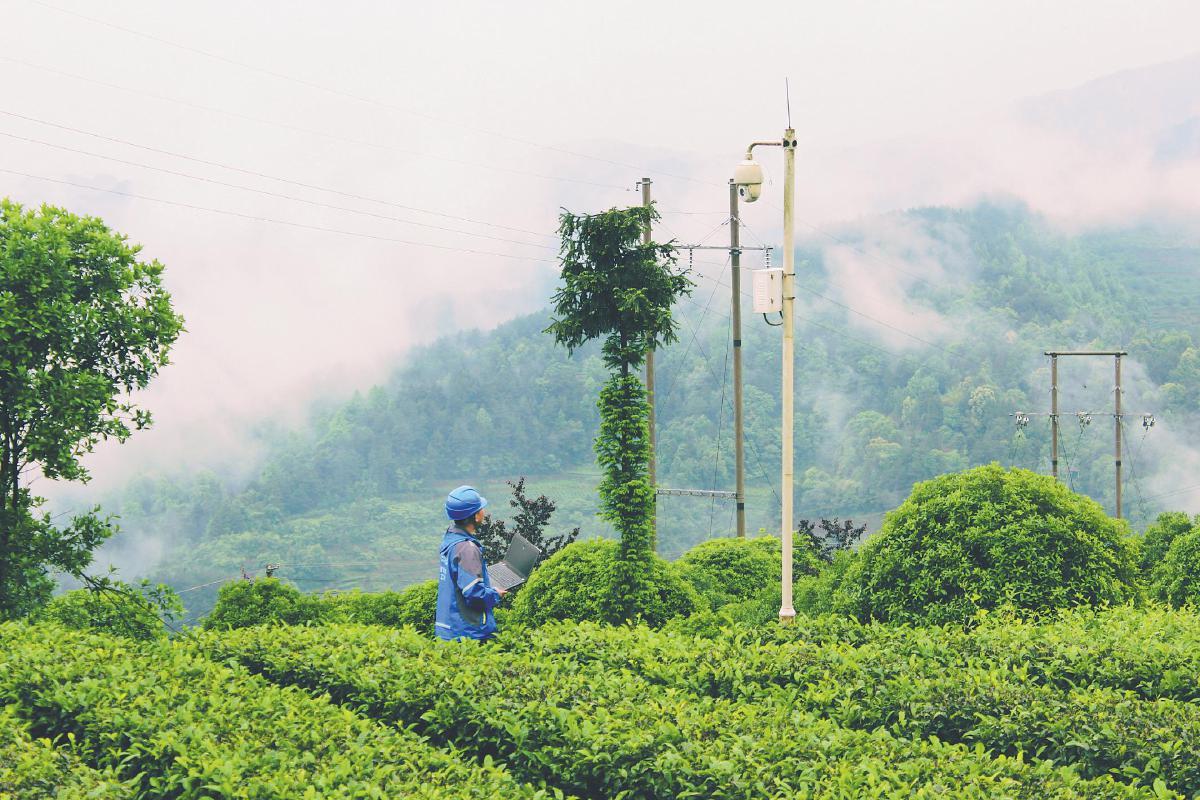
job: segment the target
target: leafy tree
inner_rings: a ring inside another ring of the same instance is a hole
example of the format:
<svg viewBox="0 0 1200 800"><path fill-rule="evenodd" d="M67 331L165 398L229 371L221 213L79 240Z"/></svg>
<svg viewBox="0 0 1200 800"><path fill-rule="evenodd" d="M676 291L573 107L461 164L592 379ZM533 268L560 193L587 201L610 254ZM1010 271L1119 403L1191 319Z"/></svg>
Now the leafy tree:
<svg viewBox="0 0 1200 800"><path fill-rule="evenodd" d="M852 520L841 521L836 516L831 520L823 518L816 524L809 520L800 520L798 526L802 541L806 542L808 547L819 560L827 564L832 563L837 553L850 550L862 540L866 533L866 525L855 526Z"/></svg>
<svg viewBox="0 0 1200 800"><path fill-rule="evenodd" d="M1158 599L1177 607L1188 605L1200 607L1200 524L1180 533L1170 544L1161 562L1153 568L1151 582L1152 593Z"/></svg>
<svg viewBox="0 0 1200 800"><path fill-rule="evenodd" d="M174 590L163 584L152 585L147 579L135 585L113 580L108 586L96 589L76 589L55 597L36 613L37 619L56 622L67 627L79 630L90 630L137 640L151 640L166 635L164 624L180 617L184 611L183 604Z"/></svg>
<svg viewBox="0 0 1200 800"><path fill-rule="evenodd" d="M531 499L525 493L525 479L522 475L516 482L509 480L505 482L512 488L513 497L508 502L518 512L513 516L514 533L519 534L542 551L541 561L551 557L562 548L576 540L581 529L577 527L560 535L547 537L545 531L556 508L556 503L544 495ZM496 563L503 559L512 536L507 530L507 522L495 516L487 516L482 524L477 527L476 535L483 547L485 558L489 563Z"/></svg>
<svg viewBox="0 0 1200 800"><path fill-rule="evenodd" d="M1135 596L1138 573L1134 543L1128 538L1124 524L1108 517L1094 500L1074 493L1052 478L1021 469L1006 469L994 464L917 483L909 499L886 517L881 532L860 547L834 599L835 608L867 620L937 624L968 621L978 609L1007 605L1036 611L1080 605L1122 602Z"/></svg>
<svg viewBox="0 0 1200 800"><path fill-rule="evenodd" d="M1175 540L1190 531L1195 527L1200 528L1200 514L1193 519L1183 512L1164 512L1159 514L1154 523L1147 527L1142 539L1141 558L1141 565L1144 576L1148 576L1162 563Z"/></svg>
<svg viewBox="0 0 1200 800"><path fill-rule="evenodd" d="M600 427L594 448L604 476L599 487L602 516L614 525L621 537L615 575L612 614L618 618L633 618L652 600L656 590L652 583L654 488L649 481L648 404L645 389L637 373L648 352L678 339L671 309L679 297L690 292L692 284L684 272L675 270L675 252L670 244L642 243L641 236L658 216L653 206L611 210L595 215L561 214L559 231L562 284L553 297L555 318L546 331L571 352L589 341L603 336L602 357L612 375L599 393Z"/></svg>
<svg viewBox="0 0 1200 800"><path fill-rule="evenodd" d="M140 249L93 217L81 217L48 205L32 211L7 200L0 200L0 545L0 619L25 614L46 601L53 586L48 574L56 569L82 579L93 549L114 533L110 520L98 517L98 509L76 517L64 528L55 528L48 514L37 513L42 501L31 495L23 478L36 467L48 478L86 481L89 476L79 460L102 439L123 440L151 423L150 414L129 402L130 393L144 388L168 360L168 352L182 330L183 319L172 311L171 298L162 285L162 264L137 260Z"/></svg>

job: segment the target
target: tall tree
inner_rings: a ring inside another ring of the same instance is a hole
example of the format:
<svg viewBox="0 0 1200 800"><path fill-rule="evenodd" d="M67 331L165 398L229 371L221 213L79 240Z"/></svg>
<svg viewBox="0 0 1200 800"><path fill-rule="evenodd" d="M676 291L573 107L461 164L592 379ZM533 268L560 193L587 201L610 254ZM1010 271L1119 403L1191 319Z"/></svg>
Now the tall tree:
<svg viewBox="0 0 1200 800"><path fill-rule="evenodd" d="M600 426L594 449L604 474L599 489L602 516L613 524L621 536L611 617L634 618L653 589L650 578L654 489L648 478L649 445L647 396L638 373L648 351L678 340L670 308L693 287L685 271L676 270L674 249L670 244L642 243L642 234L658 216L653 206L609 210L600 214L579 216L566 211L559 216L561 285L553 297L555 316L547 331L571 352L586 342L603 336L602 357L611 374L599 397Z"/></svg>
<svg viewBox="0 0 1200 800"><path fill-rule="evenodd" d="M46 478L85 481L90 477L79 459L103 439L123 440L151 423L150 414L131 403L130 393L144 388L168 360L168 351L184 328L162 283L163 266L157 261L138 261L139 248L95 217L81 217L51 206L28 210L4 198L0 203L0 618L21 616L46 601L52 588L50 573L58 570L82 579L94 549L114 532L110 520L98 517L98 509L73 518L65 528L54 527L48 514L39 512L42 500L31 495L25 480L37 468Z"/></svg>

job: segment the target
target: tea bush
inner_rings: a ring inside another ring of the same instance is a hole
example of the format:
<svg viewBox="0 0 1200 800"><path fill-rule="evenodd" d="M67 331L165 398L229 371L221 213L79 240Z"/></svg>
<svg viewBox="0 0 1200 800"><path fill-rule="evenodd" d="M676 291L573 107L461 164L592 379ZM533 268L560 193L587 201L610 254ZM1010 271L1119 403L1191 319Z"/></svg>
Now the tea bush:
<svg viewBox="0 0 1200 800"><path fill-rule="evenodd" d="M1162 562L1153 569L1151 589L1156 598L1176 607L1188 605L1200 606L1200 524L1175 537L1167 550Z"/></svg>
<svg viewBox="0 0 1200 800"><path fill-rule="evenodd" d="M102 590L82 589L69 591L55 597L37 612L35 619L59 624L72 629L97 631L138 640L146 640L164 637L167 633L162 621L172 619L183 614L183 606L178 596L171 588L164 585L150 586L148 581L133 585L118 581L111 581Z"/></svg>
<svg viewBox="0 0 1200 800"><path fill-rule="evenodd" d="M222 586L213 610L201 623L205 629L227 630L258 625L275 624L295 625L325 620L333 616L330 604L322 603L318 597L302 593L296 588L273 577L259 579L231 581Z"/></svg>
<svg viewBox="0 0 1200 800"><path fill-rule="evenodd" d="M617 593L615 564L618 552L618 543L610 540L593 540L569 545L541 564L531 576L514 602L511 617L513 621L524 625L535 626L554 620L585 620L618 623L624 621L614 605ZM649 602L642 607L641 620L655 628L675 617L686 616L704 605L703 601L674 565L653 555L650 566L652 592L647 595Z"/></svg>
<svg viewBox="0 0 1200 800"><path fill-rule="evenodd" d="M916 485L909 499L886 516L881 532L863 545L833 599L834 609L867 620L929 623L968 622L978 610L1003 606L1037 611L1078 605L1118 603L1135 596L1138 572L1135 547L1121 523L1106 516L1102 508L1091 499L1075 494L1052 478L1021 469L1006 469L994 464L940 477Z"/></svg>
<svg viewBox="0 0 1200 800"><path fill-rule="evenodd" d="M605 669L586 647L570 650L579 657L555 658L546 653L498 653L486 646L431 643L411 632L340 626L294 629L285 643L265 629L249 629L206 639L205 647L225 657L234 657L272 680L330 696L375 718L417 728L437 742L452 744L480 756L497 755L524 780L546 782L584 797L650 798L696 796L716 798L851 797L930 797L944 795L946 786L956 787L956 797L1100 798L1156 796L1106 778L1086 782L1069 770L933 740L908 742L881 731L851 730L784 703L759 704L686 694L648 682L629 670ZM636 649L638 635L682 642L688 641L636 628L594 627Z"/></svg>
<svg viewBox="0 0 1200 800"><path fill-rule="evenodd" d="M113 769L96 770L83 763L70 748L57 748L45 739L34 739L25 724L17 714L17 707L0 703L0 797L16 800L86 800L122 800L132 794L132 786L120 780Z"/></svg>
<svg viewBox="0 0 1200 800"><path fill-rule="evenodd" d="M433 636L435 623L438 580L431 580L408 587L400 592L363 593L359 592L322 596L321 602L331 606L329 613L322 616L342 622L393 627L411 626L421 633Z"/></svg>
<svg viewBox="0 0 1200 800"><path fill-rule="evenodd" d="M281 798L476 797L480 798L545 797L545 792L516 783L505 771L489 764L475 765L457 755L435 749L410 732L381 727L327 701L290 689L281 689L245 672L200 656L190 644L138 645L107 637L73 632L56 626L30 626L11 623L0 626L0 702L16 703L33 728L60 737L72 737L84 757L133 781L136 796L182 798ZM282 639L279 629L261 628L271 637Z"/></svg>
<svg viewBox="0 0 1200 800"><path fill-rule="evenodd" d="M753 539L723 538L710 540L697 545L687 552L676 562L682 574L714 609L728 604L752 599L780 581L781 572L779 543L769 536Z"/></svg>
<svg viewBox="0 0 1200 800"><path fill-rule="evenodd" d="M1148 526L1142 538L1140 558L1143 575L1149 579L1157 566L1162 565L1173 542L1180 536L1189 532L1195 527L1200 527L1200 515L1193 519L1182 512L1165 512L1158 515L1154 523Z"/></svg>

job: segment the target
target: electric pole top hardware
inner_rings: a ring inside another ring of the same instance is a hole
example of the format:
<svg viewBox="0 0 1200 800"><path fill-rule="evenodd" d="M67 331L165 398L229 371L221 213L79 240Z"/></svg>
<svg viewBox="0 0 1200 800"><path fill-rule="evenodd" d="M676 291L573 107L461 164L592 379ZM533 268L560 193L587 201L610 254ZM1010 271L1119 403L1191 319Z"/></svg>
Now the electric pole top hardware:
<svg viewBox="0 0 1200 800"><path fill-rule="evenodd" d="M783 278L784 270L779 268L753 270L753 312L767 314L778 313L783 310Z"/></svg>

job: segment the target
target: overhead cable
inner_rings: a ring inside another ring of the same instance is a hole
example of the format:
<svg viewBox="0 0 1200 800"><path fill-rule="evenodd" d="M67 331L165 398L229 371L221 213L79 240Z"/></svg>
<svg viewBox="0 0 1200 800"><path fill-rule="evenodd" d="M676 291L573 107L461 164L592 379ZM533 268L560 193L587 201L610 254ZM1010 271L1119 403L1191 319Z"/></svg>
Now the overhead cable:
<svg viewBox="0 0 1200 800"><path fill-rule="evenodd" d="M448 251L546 263L555 263L553 259L511 254L423 242L303 223L215 208L80 183L0 167L0 172L41 181L112 194L167 205L212 213L259 222L265 222L284 226L373 240Z"/></svg>
<svg viewBox="0 0 1200 800"><path fill-rule="evenodd" d="M713 185L713 182L644 167L576 151L473 125L465 126L460 122L359 94L232 58L200 48L171 40L143 31L84 14L40 0L26 0L32 4L112 29L266 76L332 95L416 117L460 130L469 129L473 135L485 135L573 157L689 182Z"/></svg>
<svg viewBox="0 0 1200 800"><path fill-rule="evenodd" d="M553 246L458 229L327 203L298 196L265 190L134 161L18 135L0 130L0 136L59 150L78 154L214 185L323 208L404 224L467 236L550 250L556 250Z"/></svg>
<svg viewBox="0 0 1200 800"><path fill-rule="evenodd" d="M327 139L333 141L367 147L408 156L430 157L430 152L408 149L335 134L197 103L113 83L14 58L0 54L0 60L67 78L137 95L202 111ZM480 169L549 181L572 183L600 188L627 191L628 187L615 184L594 181L567 176L546 174L521 169L505 167L487 162L477 162L439 154L437 160Z"/></svg>

